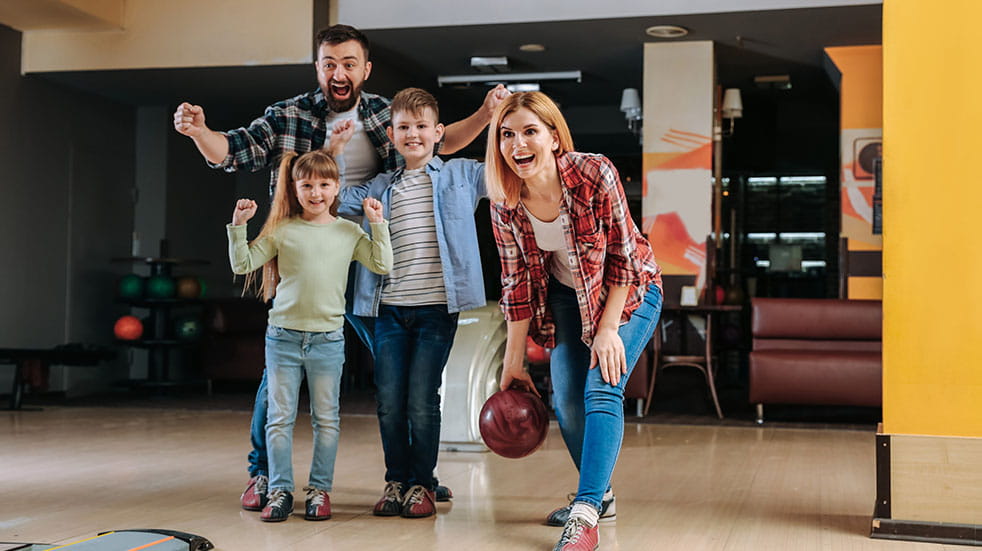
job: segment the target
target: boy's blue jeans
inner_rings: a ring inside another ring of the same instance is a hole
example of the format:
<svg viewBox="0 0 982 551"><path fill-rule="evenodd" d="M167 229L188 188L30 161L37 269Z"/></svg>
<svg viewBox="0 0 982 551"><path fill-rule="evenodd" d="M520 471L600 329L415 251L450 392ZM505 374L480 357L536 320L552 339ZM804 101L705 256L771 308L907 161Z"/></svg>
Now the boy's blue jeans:
<svg viewBox="0 0 982 551"><path fill-rule="evenodd" d="M251 478L258 475L268 476L269 472L266 441L266 430L268 406L267 399L267 371L265 368L256 395L251 423L250 436L252 448L248 456L248 470ZM371 351L372 331L373 318L366 318L346 313L345 318L351 325L360 339Z"/></svg>
<svg viewBox="0 0 982 551"><path fill-rule="evenodd" d="M442 374L452 346L457 327L458 314L449 314L446 305L418 306L395 306L382 304L374 326L374 346L377 411L386 467L385 480L400 482L409 486L420 484L430 490L435 490L436 480L433 475L438 456L441 420L439 389L442 383Z"/></svg>
<svg viewBox="0 0 982 551"><path fill-rule="evenodd" d="M266 442L269 452L270 490L294 491L292 456L293 433L298 406L300 385L306 376L308 384L312 425L314 430L313 451L308 486L329 492L333 486L333 476L340 431L339 399L341 374L344 362L344 335L342 329L329 332L312 332L292 330L274 326L268 326L265 342L266 373L269 379Z"/></svg>
<svg viewBox="0 0 982 551"><path fill-rule="evenodd" d="M578 490L574 501L588 503L600 510L603 495L609 483L622 444L624 425L624 388L645 346L652 336L660 316L662 301L661 291L654 285L650 286L641 305L633 314L629 322L619 328L618 333L624 345L628 370L615 387L604 381L599 368L590 369L591 349L581 341L582 324L575 291L553 280L548 287L548 302L556 324L556 348L551 352L550 371L554 396L554 407L565 444L580 474Z"/></svg>

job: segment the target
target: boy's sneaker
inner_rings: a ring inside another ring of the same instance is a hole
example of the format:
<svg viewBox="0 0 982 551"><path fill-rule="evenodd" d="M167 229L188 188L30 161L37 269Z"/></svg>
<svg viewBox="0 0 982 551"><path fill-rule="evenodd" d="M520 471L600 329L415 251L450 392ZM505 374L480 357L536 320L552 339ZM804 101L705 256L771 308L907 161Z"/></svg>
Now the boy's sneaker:
<svg viewBox="0 0 982 551"><path fill-rule="evenodd" d="M374 505L373 514L376 516L397 516L402 513L404 500L403 489L403 484L395 481L388 481L384 489L382 498Z"/></svg>
<svg viewBox="0 0 982 551"><path fill-rule="evenodd" d="M331 507L329 495L326 491L309 487L305 488L307 494L304 519L314 521L326 520L331 518Z"/></svg>
<svg viewBox="0 0 982 551"><path fill-rule="evenodd" d="M263 475L258 475L250 478L247 487L241 497L241 504L243 509L250 511L260 511L267 505L268 476Z"/></svg>
<svg viewBox="0 0 982 551"><path fill-rule="evenodd" d="M597 525L591 526L580 518L575 516L569 518L564 528L563 534L552 551L596 551L599 547L599 529Z"/></svg>
<svg viewBox="0 0 982 551"><path fill-rule="evenodd" d="M420 485L415 485L410 488L406 494L405 500L401 514L403 518L420 518L434 515L436 511L435 506L435 492Z"/></svg>
<svg viewBox="0 0 982 551"><path fill-rule="evenodd" d="M269 495L268 503L263 509L261 515L261 520L267 522L278 522L287 520L293 509L293 497L290 492L283 490L275 490Z"/></svg>
<svg viewBox="0 0 982 551"><path fill-rule="evenodd" d="M453 493L448 487L441 485L436 485L434 491L437 502L446 502L450 501L453 497Z"/></svg>
<svg viewBox="0 0 982 551"><path fill-rule="evenodd" d="M575 494L568 494L570 505L556 509L549 514L546 520L545 524L551 526L565 526L570 514ZM612 522L616 520L616 508L615 499L612 491L608 490L603 496L599 519L600 522Z"/></svg>

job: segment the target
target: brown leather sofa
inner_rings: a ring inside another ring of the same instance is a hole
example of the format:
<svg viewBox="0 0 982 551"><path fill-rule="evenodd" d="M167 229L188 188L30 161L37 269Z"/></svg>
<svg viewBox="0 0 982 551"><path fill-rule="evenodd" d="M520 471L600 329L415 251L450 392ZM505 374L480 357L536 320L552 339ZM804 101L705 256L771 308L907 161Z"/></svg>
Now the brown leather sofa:
<svg viewBox="0 0 982 551"><path fill-rule="evenodd" d="M205 324L206 332L202 345L202 368L210 392L213 381L231 381L260 382L265 365L264 354L264 340L268 311L268 305L252 297L244 298L210 299L206 304Z"/></svg>
<svg viewBox="0 0 982 551"><path fill-rule="evenodd" d="M749 400L757 407L757 423L763 423L763 404L839 405L879 407L882 402L881 372L882 368L882 306L880 301L858 300L757 298L752 300L752 326L753 348L749 358L750 378Z"/></svg>

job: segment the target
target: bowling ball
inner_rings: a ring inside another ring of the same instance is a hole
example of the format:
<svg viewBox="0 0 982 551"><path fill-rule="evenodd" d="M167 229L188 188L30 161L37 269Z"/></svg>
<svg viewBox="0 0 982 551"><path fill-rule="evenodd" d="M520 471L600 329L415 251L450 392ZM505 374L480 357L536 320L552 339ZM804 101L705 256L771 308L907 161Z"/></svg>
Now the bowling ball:
<svg viewBox="0 0 982 551"><path fill-rule="evenodd" d="M479 419L479 427L481 435L488 448L499 455L509 458L521 458L533 453L545 440L548 430L549 417L546 407L542 400L531 392L515 389L509 389L496 392L489 397L482 408Z"/></svg>
<svg viewBox="0 0 982 551"><path fill-rule="evenodd" d="M526 352L526 357L529 364L545 364L549 363L551 354L550 350L543 347L534 342L531 337L527 337Z"/></svg>
<svg viewBox="0 0 982 551"><path fill-rule="evenodd" d="M195 316L182 316L174 319L174 335L181 340L196 340L202 335L203 329L201 322Z"/></svg>
<svg viewBox="0 0 982 551"><path fill-rule="evenodd" d="M130 315L124 315L115 322L114 329L115 337L121 340L137 340L143 335L143 324L138 317Z"/></svg>
<svg viewBox="0 0 982 551"><path fill-rule="evenodd" d="M137 299L142 298L145 283L143 278L135 274L128 274L123 276L119 279L117 287L118 293L121 298L132 299Z"/></svg>
<svg viewBox="0 0 982 551"><path fill-rule="evenodd" d="M157 299L170 298L174 297L176 289L175 282L171 277L164 275L154 275L149 278L147 282L146 289L148 297Z"/></svg>
<svg viewBox="0 0 982 551"><path fill-rule="evenodd" d="M184 276L177 279L176 286L176 294L179 298L190 299L197 299L201 294L201 285L198 278L189 276Z"/></svg>
<svg viewBox="0 0 982 551"><path fill-rule="evenodd" d="M207 289L206 281L202 278L198 278L200 289L199 297L203 298L206 295Z"/></svg>

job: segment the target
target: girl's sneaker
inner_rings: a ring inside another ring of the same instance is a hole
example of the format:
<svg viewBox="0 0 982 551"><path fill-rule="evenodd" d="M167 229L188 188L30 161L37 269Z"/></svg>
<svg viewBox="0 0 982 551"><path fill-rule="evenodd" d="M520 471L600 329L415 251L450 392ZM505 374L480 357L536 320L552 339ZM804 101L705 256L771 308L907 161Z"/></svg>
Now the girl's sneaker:
<svg viewBox="0 0 982 551"><path fill-rule="evenodd" d="M261 515L261 520L267 522L279 522L287 520L293 509L293 497L290 492L283 490L273 490L269 495L268 503L263 509Z"/></svg>
<svg viewBox="0 0 982 551"><path fill-rule="evenodd" d="M326 520L331 518L331 507L329 495L326 491L310 487L305 488L307 494L304 519L314 521Z"/></svg>

